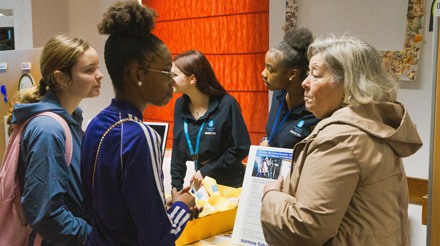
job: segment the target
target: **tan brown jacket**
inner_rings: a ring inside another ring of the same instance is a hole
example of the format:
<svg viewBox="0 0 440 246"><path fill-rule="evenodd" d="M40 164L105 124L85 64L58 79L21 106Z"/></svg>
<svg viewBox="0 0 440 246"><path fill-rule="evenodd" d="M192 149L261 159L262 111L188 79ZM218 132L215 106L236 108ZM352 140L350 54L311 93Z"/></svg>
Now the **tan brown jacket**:
<svg viewBox="0 0 440 246"><path fill-rule="evenodd" d="M321 121L315 128L309 137L297 144L293 151L293 163L289 175L285 179L283 192L269 191L262 200L261 222L266 241L271 245L347 245L378 246L409 245L409 233L407 217L408 199L407 181L401 158L414 154L422 145L415 125L411 120L404 106L398 103L374 103L357 107L344 107L334 112L332 116Z"/></svg>

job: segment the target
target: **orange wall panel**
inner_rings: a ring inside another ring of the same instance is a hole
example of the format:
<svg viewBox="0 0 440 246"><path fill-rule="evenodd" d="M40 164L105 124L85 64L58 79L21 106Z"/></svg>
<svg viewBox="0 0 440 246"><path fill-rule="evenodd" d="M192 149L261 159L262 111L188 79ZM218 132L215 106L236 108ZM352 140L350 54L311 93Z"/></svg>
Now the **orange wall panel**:
<svg viewBox="0 0 440 246"><path fill-rule="evenodd" d="M205 54L216 54L265 53L268 49L268 30L269 13L262 13L260 14L251 14L228 16L212 17L201 19L196 19L180 20L169 22L156 23L156 27L153 32L157 36L165 43L173 54L178 54L191 49L196 49Z"/></svg>
<svg viewBox="0 0 440 246"><path fill-rule="evenodd" d="M160 107L149 105L143 113L143 115L144 119L155 120L161 120L161 119L165 122L172 122L173 120L173 116L175 101L183 94L173 94L173 97L167 105L163 107Z"/></svg>
<svg viewBox="0 0 440 246"><path fill-rule="evenodd" d="M264 64L265 52L261 54L228 55L206 55L212 66L217 78L224 88L229 91L252 91L267 92L267 88L264 84L261 74L265 66Z"/></svg>
<svg viewBox="0 0 440 246"><path fill-rule="evenodd" d="M268 116L268 92L251 93L245 92L229 92L229 94L235 98L238 102L241 108L242 114L247 127L249 132L254 132L265 133L265 127Z"/></svg>
<svg viewBox="0 0 440 246"><path fill-rule="evenodd" d="M257 12L268 12L269 8L269 0L201 0L203 1L177 0L168 1L162 0L142 0L143 4L156 10L159 15L158 22L165 21L182 19L193 18L199 18L209 16L228 15Z"/></svg>

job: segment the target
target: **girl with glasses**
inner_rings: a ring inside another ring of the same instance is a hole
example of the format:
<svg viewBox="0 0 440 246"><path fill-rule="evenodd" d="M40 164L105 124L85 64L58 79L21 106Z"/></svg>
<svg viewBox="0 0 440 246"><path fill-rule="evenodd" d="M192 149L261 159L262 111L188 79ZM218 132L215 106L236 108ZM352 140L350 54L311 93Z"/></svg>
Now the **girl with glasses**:
<svg viewBox="0 0 440 246"><path fill-rule="evenodd" d="M151 32L155 25L156 11L139 4L136 0L117 2L108 9L98 27L100 34L110 35L106 42L104 54L106 64L115 92L115 96L110 105L96 116L89 125L85 134L82 157L82 179L85 192L86 206L93 215L92 224L93 228L87 245L174 245L174 241L180 236L190 216L190 212L195 205L194 197L188 193L189 187L179 192L173 189L171 198L166 201L162 180L162 168L161 139L155 131L142 123L143 113L147 105L165 106L173 96L171 73L172 63L172 56L166 45Z"/></svg>

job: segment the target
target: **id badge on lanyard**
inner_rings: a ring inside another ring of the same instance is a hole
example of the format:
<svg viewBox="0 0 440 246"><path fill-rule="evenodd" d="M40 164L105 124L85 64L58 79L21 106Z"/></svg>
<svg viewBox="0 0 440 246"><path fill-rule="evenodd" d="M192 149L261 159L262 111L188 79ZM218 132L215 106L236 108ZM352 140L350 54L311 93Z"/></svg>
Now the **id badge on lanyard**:
<svg viewBox="0 0 440 246"><path fill-rule="evenodd" d="M199 130L197 138L196 147L195 152L193 149L190 138L189 139L188 129L188 125L187 120L188 119L184 118L184 130L186 138L191 155L195 165L195 170L198 171L198 161L199 157L198 153L201 135L202 132L205 124L205 121L204 121Z"/></svg>

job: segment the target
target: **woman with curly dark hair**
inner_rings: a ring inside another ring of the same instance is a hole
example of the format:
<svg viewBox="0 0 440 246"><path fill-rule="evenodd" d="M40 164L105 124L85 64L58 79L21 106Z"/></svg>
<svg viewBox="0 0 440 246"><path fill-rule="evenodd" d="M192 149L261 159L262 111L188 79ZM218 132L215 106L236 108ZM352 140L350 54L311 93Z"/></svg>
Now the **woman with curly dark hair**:
<svg viewBox="0 0 440 246"><path fill-rule="evenodd" d="M241 161L248 155L250 144L250 138L237 101L232 96L228 94L218 81L208 60L200 51L191 50L175 56L172 70L176 73L174 91L176 93L183 93L182 97L178 98L175 105L174 114L173 142L171 166L172 186L179 190L183 188L183 183L187 168L186 161L195 160L195 173L189 182L194 182L197 188L206 176L213 177L219 184L241 188L244 176L244 167Z"/></svg>
<svg viewBox="0 0 440 246"><path fill-rule="evenodd" d="M307 56L307 48L313 41L313 37L310 31L304 27L299 29L287 31L284 36L284 40L277 44L266 53L265 62L265 68L262 73L263 79L269 90L273 91L272 103L266 126L266 135L261 141L261 146L267 146L285 148L293 148L295 144L309 135L312 129L319 121L313 114L306 109L304 102L304 90L301 85L302 82L307 76L309 62Z"/></svg>
<svg viewBox="0 0 440 246"><path fill-rule="evenodd" d="M105 44L105 62L114 87L115 96L110 105L95 117L89 125L84 137L81 162L82 179L84 188L86 206L93 215L91 235L88 240L88 245L173 245L183 230L190 216L189 212L195 205L194 197L188 193L189 187L179 192L174 188L171 199L165 200L162 178L162 168L161 139L155 131L142 123L143 113L147 105L165 106L171 100L173 89L172 56L166 45L158 38L150 33L155 24L156 14L154 10L141 5L135 0L117 2L109 8L98 28L100 34L110 35Z"/></svg>

